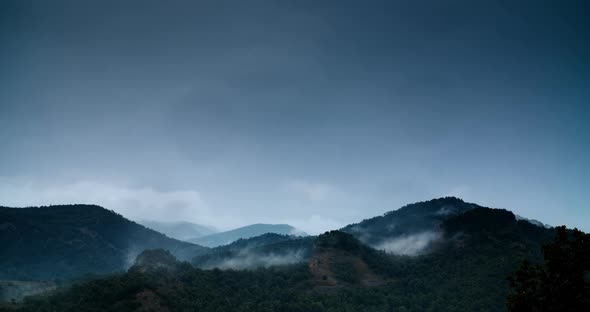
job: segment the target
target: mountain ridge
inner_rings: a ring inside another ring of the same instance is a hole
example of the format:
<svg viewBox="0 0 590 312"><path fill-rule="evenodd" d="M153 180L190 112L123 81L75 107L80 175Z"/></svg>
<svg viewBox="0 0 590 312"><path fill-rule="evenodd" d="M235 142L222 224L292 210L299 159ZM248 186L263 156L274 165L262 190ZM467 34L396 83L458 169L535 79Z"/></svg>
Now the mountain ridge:
<svg viewBox="0 0 590 312"><path fill-rule="evenodd" d="M133 258L142 251L149 248L165 248L181 259L189 259L195 255L206 250L205 247L173 239L125 218L115 212L96 205L55 205L49 206L18 208L0 207L0 244L3 250L3 256L0 260L0 279L66 279L88 274L107 274L126 269L132 262Z"/></svg>
<svg viewBox="0 0 590 312"><path fill-rule="evenodd" d="M137 222L138 223L156 231L164 234L169 237L179 240L187 241L192 238L200 237L216 233L219 231L209 226L184 221L168 222L164 222L152 220L142 220Z"/></svg>
<svg viewBox="0 0 590 312"><path fill-rule="evenodd" d="M126 273L100 279L46 297L32 298L17 306L17 311L37 311L42 307L63 311L76 311L84 308L133 307L128 310L157 306L156 310L169 311L191 310L206 311L383 311L425 310L442 311L505 311L504 301L509 291L507 277L524 258L536 264L541 258L541 244L552 237L554 230L542 228L523 220L518 220L509 210L470 206L459 214L447 214L437 223L441 236L435 248L416 256L398 255L370 247L352 234L337 230L327 232L316 237L295 238L273 234L244 240L208 250L233 253L229 258L212 259L232 262L259 260L255 267L211 266L218 269L204 270L176 260L171 253L164 250L147 250L137 257L136 264ZM430 216L451 202L436 200L422 203L413 214L425 215L429 220L425 224L431 224ZM264 266L264 260L302 248L308 250L307 254L292 255L286 258L296 262ZM394 214L396 221L405 220L404 214ZM377 223L384 230L386 221ZM396 231L382 232L397 235Z"/></svg>
<svg viewBox="0 0 590 312"><path fill-rule="evenodd" d="M229 244L238 240L250 238L268 233L272 233L286 235L291 235L297 233L297 231L293 226L286 224L272 224L257 223L245 226L226 231L216 233L196 238L190 239L188 241L196 244L208 247L216 247Z"/></svg>

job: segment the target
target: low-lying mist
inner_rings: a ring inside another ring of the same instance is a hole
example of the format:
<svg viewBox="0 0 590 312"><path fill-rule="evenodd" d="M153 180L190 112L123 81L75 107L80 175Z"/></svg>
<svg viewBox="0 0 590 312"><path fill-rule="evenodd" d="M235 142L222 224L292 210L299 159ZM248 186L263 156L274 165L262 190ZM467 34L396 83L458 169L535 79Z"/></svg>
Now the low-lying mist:
<svg viewBox="0 0 590 312"><path fill-rule="evenodd" d="M401 255L414 256L426 253L432 245L435 242L443 238L441 232L429 231L399 236L391 239L385 240L373 246L375 249L382 250L389 253L397 255Z"/></svg>
<svg viewBox="0 0 590 312"><path fill-rule="evenodd" d="M294 250L290 250L285 253L261 253L253 251L249 249L245 249L239 251L236 255L226 258L221 259L218 261L213 261L202 266L203 269L211 269L215 268L224 269L234 269L238 270L249 269L253 269L262 267L267 268L273 266L289 265L299 263L304 261L306 252L302 249Z"/></svg>

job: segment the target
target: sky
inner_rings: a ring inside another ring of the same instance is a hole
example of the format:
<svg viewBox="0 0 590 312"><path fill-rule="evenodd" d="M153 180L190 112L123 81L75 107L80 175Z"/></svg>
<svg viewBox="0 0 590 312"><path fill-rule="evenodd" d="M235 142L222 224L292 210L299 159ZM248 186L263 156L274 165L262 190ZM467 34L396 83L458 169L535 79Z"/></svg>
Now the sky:
<svg viewBox="0 0 590 312"><path fill-rule="evenodd" d="M406 204L444 196L456 196L485 206L509 209L520 215L553 225L564 224L590 231L590 23L587 18L590 6L586 0L544 1L398 0L376 1L21 1L9 0L0 2L0 205L17 207L66 203L97 203L135 220L186 221L210 225L222 230L253 223L288 223L313 235L396 209Z"/></svg>

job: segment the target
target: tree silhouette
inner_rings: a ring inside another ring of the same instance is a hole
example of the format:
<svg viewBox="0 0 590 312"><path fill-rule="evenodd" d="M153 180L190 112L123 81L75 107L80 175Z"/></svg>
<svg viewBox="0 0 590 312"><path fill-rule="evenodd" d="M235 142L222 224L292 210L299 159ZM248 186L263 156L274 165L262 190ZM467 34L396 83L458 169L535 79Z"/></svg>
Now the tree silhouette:
<svg viewBox="0 0 590 312"><path fill-rule="evenodd" d="M508 296L507 303L509 311L590 311L590 285L589 281L590 263L590 236L577 229L569 232L564 225L556 228L556 235L552 243L543 246L544 264L534 264L524 261L516 272L508 279L513 292Z"/></svg>

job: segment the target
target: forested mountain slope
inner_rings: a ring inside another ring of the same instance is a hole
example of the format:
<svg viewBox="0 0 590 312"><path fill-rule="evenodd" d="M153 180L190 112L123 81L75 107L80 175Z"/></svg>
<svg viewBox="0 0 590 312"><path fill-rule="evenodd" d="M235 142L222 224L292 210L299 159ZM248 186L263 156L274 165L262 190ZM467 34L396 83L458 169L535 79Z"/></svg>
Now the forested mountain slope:
<svg viewBox="0 0 590 312"><path fill-rule="evenodd" d="M442 235L440 227L443 221L447 219L479 206L454 197L445 197L427 201L410 204L396 210L390 211L381 216L370 218L357 223L346 226L341 230L351 234L363 242L378 249L382 249L396 254L415 255L429 252L432 246Z"/></svg>
<svg viewBox="0 0 590 312"><path fill-rule="evenodd" d="M112 211L93 205L61 205L55 206L28 208L14 208L0 207L0 279L38 280L45 279L66 279L87 274L104 274L128 269L136 255L148 248L165 248L181 259L189 259L200 253L204 252L206 248L193 244L176 240L131 221Z"/></svg>
<svg viewBox="0 0 590 312"><path fill-rule="evenodd" d="M250 259L241 252L262 249L255 254L277 254L291 250L285 247L297 245L309 253L294 263L246 270L204 270L195 268L186 262L177 262L167 251L150 251L139 257L135 266L127 273L92 281L42 297L28 299L14 307L18 311L133 311L139 309L166 311L198 310L199 311L505 311L508 289L507 277L516 270L522 258L538 263L541 258L541 244L550 240L555 231L517 219L507 210L475 207L448 217L439 224L441 239L429 253L416 256L395 255L371 248L350 234L339 231L331 231L317 237L294 239L287 236L267 235L250 240L242 240L232 245L214 249L200 260L221 259L228 255L236 264Z"/></svg>
<svg viewBox="0 0 590 312"><path fill-rule="evenodd" d="M12 307L18 311L133 311L137 309L168 311L196 310L201 311L469 311L505 311L509 286L507 277L515 271L523 258L535 263L542 260L541 245L551 240L556 230L538 226L524 220L519 220L508 210L484 208L451 197L410 205L396 211L346 227L341 231L331 231L316 237L299 237L271 234L240 240L228 245L206 250L197 248L193 263L177 261L172 253L164 250L144 252L128 272L87 282L25 301ZM434 231L439 234L426 251L411 256L373 248L368 242L375 242L358 236L359 232L349 229L359 227L377 241L399 238L426 231ZM105 211L97 208L94 214L74 227L63 225L73 240L81 234L81 227L100 233L100 239L106 239L123 230L110 231L100 230ZM123 222L118 215L108 211L107 217ZM148 235L145 228L141 233L128 232L132 237ZM101 252L111 250L106 247Z"/></svg>
<svg viewBox="0 0 590 312"><path fill-rule="evenodd" d="M228 245L221 246L211 249L207 252L194 258L191 263L197 267L208 269L214 268L229 269L251 269L255 268L294 264L306 261L309 258L314 238L312 237L301 237L268 233L259 236L247 239L240 239Z"/></svg>

